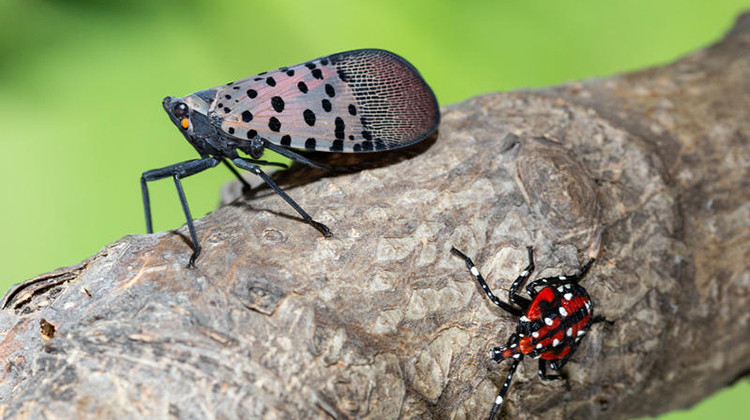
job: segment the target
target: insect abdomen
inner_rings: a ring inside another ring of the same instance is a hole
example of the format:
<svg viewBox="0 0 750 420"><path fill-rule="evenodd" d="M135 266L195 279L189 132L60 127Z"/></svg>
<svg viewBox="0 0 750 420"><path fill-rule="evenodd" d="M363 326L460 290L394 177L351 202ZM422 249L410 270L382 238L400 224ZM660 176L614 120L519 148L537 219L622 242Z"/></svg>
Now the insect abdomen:
<svg viewBox="0 0 750 420"><path fill-rule="evenodd" d="M539 292L525 314L525 320L519 321L519 330L524 330L526 333L519 346L522 353L548 360L563 358L576 346L588 328L591 322L590 299L581 286L567 284L559 287L546 287Z"/></svg>

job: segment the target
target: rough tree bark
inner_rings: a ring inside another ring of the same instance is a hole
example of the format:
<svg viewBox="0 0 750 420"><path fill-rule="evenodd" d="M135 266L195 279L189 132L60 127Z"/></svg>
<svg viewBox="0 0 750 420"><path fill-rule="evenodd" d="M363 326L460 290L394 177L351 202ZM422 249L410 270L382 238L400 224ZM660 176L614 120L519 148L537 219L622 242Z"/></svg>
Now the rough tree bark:
<svg viewBox="0 0 750 420"><path fill-rule="evenodd" d="M415 151L374 156L382 165L353 174L327 177L307 168L280 174L290 194L318 220L333 228L334 238L323 239L274 194L238 199L195 223L205 248L194 269L184 268L190 252L184 227L174 232L124 237L82 263L31 279L11 289L0 317L1 339L0 413L6 418L428 418L457 419L485 417L508 368L489 361L488 349L505 341L517 321L487 301L460 260L448 254L452 244L473 257L495 290L504 289L525 264L525 245L536 248L538 276L570 272L580 265L598 227L606 226L600 258L584 282L598 310L616 323L594 327L566 368L572 386L538 380L534 360L521 365L502 413L508 418L631 418L686 407L743 376L750 368L749 177L750 15L744 15L722 42L667 66L614 77L567 84L548 89L490 94L445 108L439 135Z"/></svg>

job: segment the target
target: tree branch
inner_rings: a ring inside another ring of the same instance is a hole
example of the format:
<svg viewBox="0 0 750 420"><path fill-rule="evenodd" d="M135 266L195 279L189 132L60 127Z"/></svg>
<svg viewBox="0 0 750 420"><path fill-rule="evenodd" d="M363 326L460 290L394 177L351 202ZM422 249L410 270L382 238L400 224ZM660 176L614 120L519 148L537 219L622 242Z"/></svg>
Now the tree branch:
<svg viewBox="0 0 750 420"><path fill-rule="evenodd" d="M80 264L27 280L9 292L0 319L0 352L6 362L0 381L0 412L5 417L85 418L126 417L169 418L476 418L485 416L509 365L491 363L488 352L514 332L516 320L489 303L460 260L448 252L453 244L473 258L494 290L502 291L525 265L525 246L536 249L537 277L572 272L582 263L598 229L606 226L599 258L583 282L600 313L616 323L594 326L566 368L572 387L539 381L533 361L521 364L503 409L506 418L631 418L686 407L738 379L750 369L750 270L750 187L748 135L750 128L750 15L744 15L722 42L664 67L539 90L489 94L445 108L439 137L418 147L419 154L404 152L366 156L377 160L374 168L351 174L323 177L314 170L302 169L279 174L290 195L335 233L329 240L299 220L283 201L273 194L235 200L195 223L204 248L195 269L185 269L190 252L184 227L175 232L124 237Z"/></svg>

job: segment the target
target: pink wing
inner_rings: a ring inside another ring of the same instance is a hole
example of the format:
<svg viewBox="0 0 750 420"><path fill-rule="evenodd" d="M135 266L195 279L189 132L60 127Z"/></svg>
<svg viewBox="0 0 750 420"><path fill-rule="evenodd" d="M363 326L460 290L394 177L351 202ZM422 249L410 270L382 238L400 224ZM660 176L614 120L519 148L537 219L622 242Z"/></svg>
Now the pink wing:
<svg viewBox="0 0 750 420"><path fill-rule="evenodd" d="M236 138L249 139L259 136L277 145L310 150L340 152L369 152L405 147L423 140L438 128L440 116L439 108L433 92L413 66L402 58L385 50L366 49L340 53L316 59L309 62L264 73L220 87L210 110L222 118L221 130Z"/></svg>

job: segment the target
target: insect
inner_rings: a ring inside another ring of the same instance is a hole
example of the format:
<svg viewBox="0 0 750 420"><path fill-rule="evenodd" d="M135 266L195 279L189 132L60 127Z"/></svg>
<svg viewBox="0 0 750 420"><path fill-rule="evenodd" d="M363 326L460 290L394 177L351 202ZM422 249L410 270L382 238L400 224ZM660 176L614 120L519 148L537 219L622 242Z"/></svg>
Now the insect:
<svg viewBox="0 0 750 420"><path fill-rule="evenodd" d="M495 296L471 259L454 247L450 251L464 260L471 274L477 281L491 301L500 308L519 318L515 333L511 335L505 346L493 348L490 353L491 359L498 363L505 359L513 359L509 373L500 390L488 418L492 420L502 404L518 365L525 356L539 358L538 373L542 380L553 380L566 379L562 374L547 374L547 367L557 371L563 367L575 351L591 324L599 322L610 322L600 317L593 317L593 304L586 290L578 283L587 273L595 260L591 258L574 275L564 275L536 280L526 286L526 290L531 300L516 294L517 290L529 277L534 269L533 252L532 248L528 246L528 265L513 282L509 290L509 300L517 306L504 302Z"/></svg>
<svg viewBox="0 0 750 420"><path fill-rule="evenodd" d="M336 170L330 166L315 162L292 150L361 153L398 149L418 143L433 133L439 125L440 113L435 95L416 69L400 56L384 50L364 49L333 54L293 66L281 68L217 87L196 92L180 98L165 97L162 104L169 117L199 154L199 158L144 172L141 181L147 232L153 233L147 182L169 177L173 178L185 216L193 247L188 266L193 266L201 250L181 183L181 179L224 163L247 189L251 187L229 162L260 177L308 223L326 237L331 237L331 230L322 223L315 221L258 166L271 163L260 159L266 148L293 160L321 170ZM250 157L240 156L239 151Z"/></svg>

